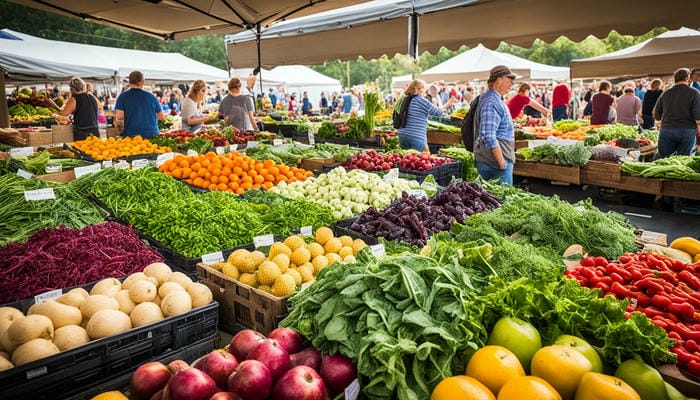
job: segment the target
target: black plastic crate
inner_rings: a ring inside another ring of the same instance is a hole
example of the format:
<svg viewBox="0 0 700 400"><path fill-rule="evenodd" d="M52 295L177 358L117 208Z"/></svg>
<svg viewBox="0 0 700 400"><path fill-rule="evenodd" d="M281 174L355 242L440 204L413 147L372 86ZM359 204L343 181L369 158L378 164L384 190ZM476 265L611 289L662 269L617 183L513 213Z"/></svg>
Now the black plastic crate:
<svg viewBox="0 0 700 400"><path fill-rule="evenodd" d="M330 143L344 145L348 145L351 147L360 147L361 140L353 139L339 138L335 137L337 138L317 138L316 137L315 142L320 143Z"/></svg>
<svg viewBox="0 0 700 400"><path fill-rule="evenodd" d="M112 336L92 341L84 345L24 365L0 372L0 399L52 400L67 397L131 371L142 364L174 351L184 349L192 344L205 340L213 340L217 334L218 314L219 303L213 302L187 313L137 328ZM33 299L22 302L34 303Z"/></svg>
<svg viewBox="0 0 700 400"><path fill-rule="evenodd" d="M140 236L147 241L150 246L161 254L166 261L166 263L176 270L189 274L196 273L197 264L203 261L201 257L191 258L186 257L167 247L151 237L147 235L140 233ZM250 243L232 248L221 250L225 260L234 250L241 249L254 250L254 244Z"/></svg>
<svg viewBox="0 0 700 400"><path fill-rule="evenodd" d="M399 170L400 172L416 176L416 178L421 184L427 175L432 175L440 186L447 186L451 182L453 177L457 178L461 178L461 161L455 161L453 162L447 163L429 170L421 171L402 169Z"/></svg>
<svg viewBox="0 0 700 400"><path fill-rule="evenodd" d="M374 245L379 243L377 237L368 236L364 234L350 229L350 227L358 218L351 218L339 221L338 221L332 225L332 229L336 237L347 235L355 239L361 239L368 245Z"/></svg>

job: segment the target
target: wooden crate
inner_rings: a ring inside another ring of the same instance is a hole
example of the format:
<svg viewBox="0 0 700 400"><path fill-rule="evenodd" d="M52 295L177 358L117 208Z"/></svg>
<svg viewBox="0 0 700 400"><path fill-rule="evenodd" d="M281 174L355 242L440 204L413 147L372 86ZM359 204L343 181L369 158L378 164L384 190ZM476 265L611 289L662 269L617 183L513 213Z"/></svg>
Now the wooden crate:
<svg viewBox="0 0 700 400"><path fill-rule="evenodd" d="M199 281L209 287L213 294L214 299L219 303L219 324L221 329L231 334L244 329L253 329L266 335L277 327L280 320L288 314L287 297L277 297L239 282L227 276L204 263L199 263L197 267L197 274Z"/></svg>
<svg viewBox="0 0 700 400"><path fill-rule="evenodd" d="M513 174L515 175L538 178L562 182L572 183L577 185L581 183L580 168L576 166L571 167L530 161L517 161L514 166Z"/></svg>
<svg viewBox="0 0 700 400"><path fill-rule="evenodd" d="M668 180L664 178L661 182L661 195L676 197L695 200L700 200L700 182L692 181Z"/></svg>
<svg viewBox="0 0 700 400"><path fill-rule="evenodd" d="M335 163L335 159L331 158L308 158L300 160L300 168L310 171L322 171L324 165L329 165Z"/></svg>
<svg viewBox="0 0 700 400"><path fill-rule="evenodd" d="M462 139L460 135L436 131L427 131L427 142L430 144L442 144L446 145L457 144L461 143Z"/></svg>
<svg viewBox="0 0 700 400"><path fill-rule="evenodd" d="M37 178L47 181L59 183L67 183L72 181L76 179L75 174L73 170L63 171L62 172L46 174L37 176Z"/></svg>
<svg viewBox="0 0 700 400"><path fill-rule="evenodd" d="M616 183L614 187L620 189L643 193L659 195L661 194L661 179L637 177L633 176L622 175L620 183Z"/></svg>
<svg viewBox="0 0 700 400"><path fill-rule="evenodd" d="M73 125L53 125L51 129L52 133L52 143L72 143L74 140Z"/></svg>
<svg viewBox="0 0 700 400"><path fill-rule="evenodd" d="M595 161L591 160L581 169L581 183L597 186L606 186L613 182L620 182L621 178L620 165L616 163L610 162Z"/></svg>
<svg viewBox="0 0 700 400"><path fill-rule="evenodd" d="M528 148L529 146L529 141L527 140L516 140L515 143L515 150L517 150L521 148Z"/></svg>

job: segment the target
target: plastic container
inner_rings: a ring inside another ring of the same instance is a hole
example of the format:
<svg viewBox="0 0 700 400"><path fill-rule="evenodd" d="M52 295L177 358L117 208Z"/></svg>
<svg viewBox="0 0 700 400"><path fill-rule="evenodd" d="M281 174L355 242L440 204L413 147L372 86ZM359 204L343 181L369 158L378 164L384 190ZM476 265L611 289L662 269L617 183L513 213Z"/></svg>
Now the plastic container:
<svg viewBox="0 0 700 400"><path fill-rule="evenodd" d="M421 184L427 175L432 175L440 186L448 186L453 177L461 178L461 161L455 161L453 162L447 163L431 169L423 171L419 171L403 169L398 169L402 173L414 175Z"/></svg>
<svg viewBox="0 0 700 400"><path fill-rule="evenodd" d="M370 236L364 234L350 229L350 227L358 218L351 218L339 221L338 221L331 226L335 236L338 237L346 235L351 237L354 239L361 239L368 245L373 245L378 244L378 238Z"/></svg>
<svg viewBox="0 0 700 400"><path fill-rule="evenodd" d="M156 240L144 234L139 232L139 235L148 242L150 246L161 254L166 261L166 263L176 270L178 270L189 274L196 272L197 264L203 261L202 257L190 258L184 256L178 253L174 250L162 244ZM238 249L243 249L254 250L254 244L250 243L229 249L221 250L224 260L234 251Z"/></svg>

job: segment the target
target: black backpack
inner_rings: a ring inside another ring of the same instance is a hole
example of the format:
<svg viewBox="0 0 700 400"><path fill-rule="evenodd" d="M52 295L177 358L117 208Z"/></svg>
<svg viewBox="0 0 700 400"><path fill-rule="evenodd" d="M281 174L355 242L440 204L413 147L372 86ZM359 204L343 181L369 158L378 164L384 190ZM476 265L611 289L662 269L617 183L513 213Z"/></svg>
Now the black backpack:
<svg viewBox="0 0 700 400"><path fill-rule="evenodd" d="M394 109L392 114L393 126L396 129L402 128L406 126L409 105L411 101L416 95L408 95L410 96L405 96L401 99L399 104Z"/></svg>
<svg viewBox="0 0 700 400"><path fill-rule="evenodd" d="M477 110L479 103L480 96L476 96L472 101L468 112L465 116L462 122L461 130L462 140L466 149L473 153L474 150L474 144L477 133L475 132L476 128L475 126Z"/></svg>

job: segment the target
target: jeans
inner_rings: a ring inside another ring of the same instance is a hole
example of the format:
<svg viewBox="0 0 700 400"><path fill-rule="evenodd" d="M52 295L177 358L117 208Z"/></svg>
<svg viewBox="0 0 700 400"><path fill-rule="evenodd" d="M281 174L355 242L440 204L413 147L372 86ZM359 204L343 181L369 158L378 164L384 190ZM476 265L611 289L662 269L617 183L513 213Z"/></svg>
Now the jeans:
<svg viewBox="0 0 700 400"><path fill-rule="evenodd" d="M476 160L476 167L481 177L486 180L500 179L501 183L513 185L513 169L514 165L511 161L506 161L507 166L504 170L497 168L495 168L484 162Z"/></svg>
<svg viewBox="0 0 700 400"><path fill-rule="evenodd" d="M552 113L552 117L553 121L557 121L561 120L566 119L568 118L567 113L567 106L565 105L561 105L563 106L558 106L553 108Z"/></svg>
<svg viewBox="0 0 700 400"><path fill-rule="evenodd" d="M696 143L696 129L692 128L664 128L662 127L659 134L657 159L667 157L676 153L679 155L691 155Z"/></svg>
<svg viewBox="0 0 700 400"><path fill-rule="evenodd" d="M427 137L422 138L399 136L399 142L402 149L407 150L412 149L420 152L424 151L427 144Z"/></svg>

